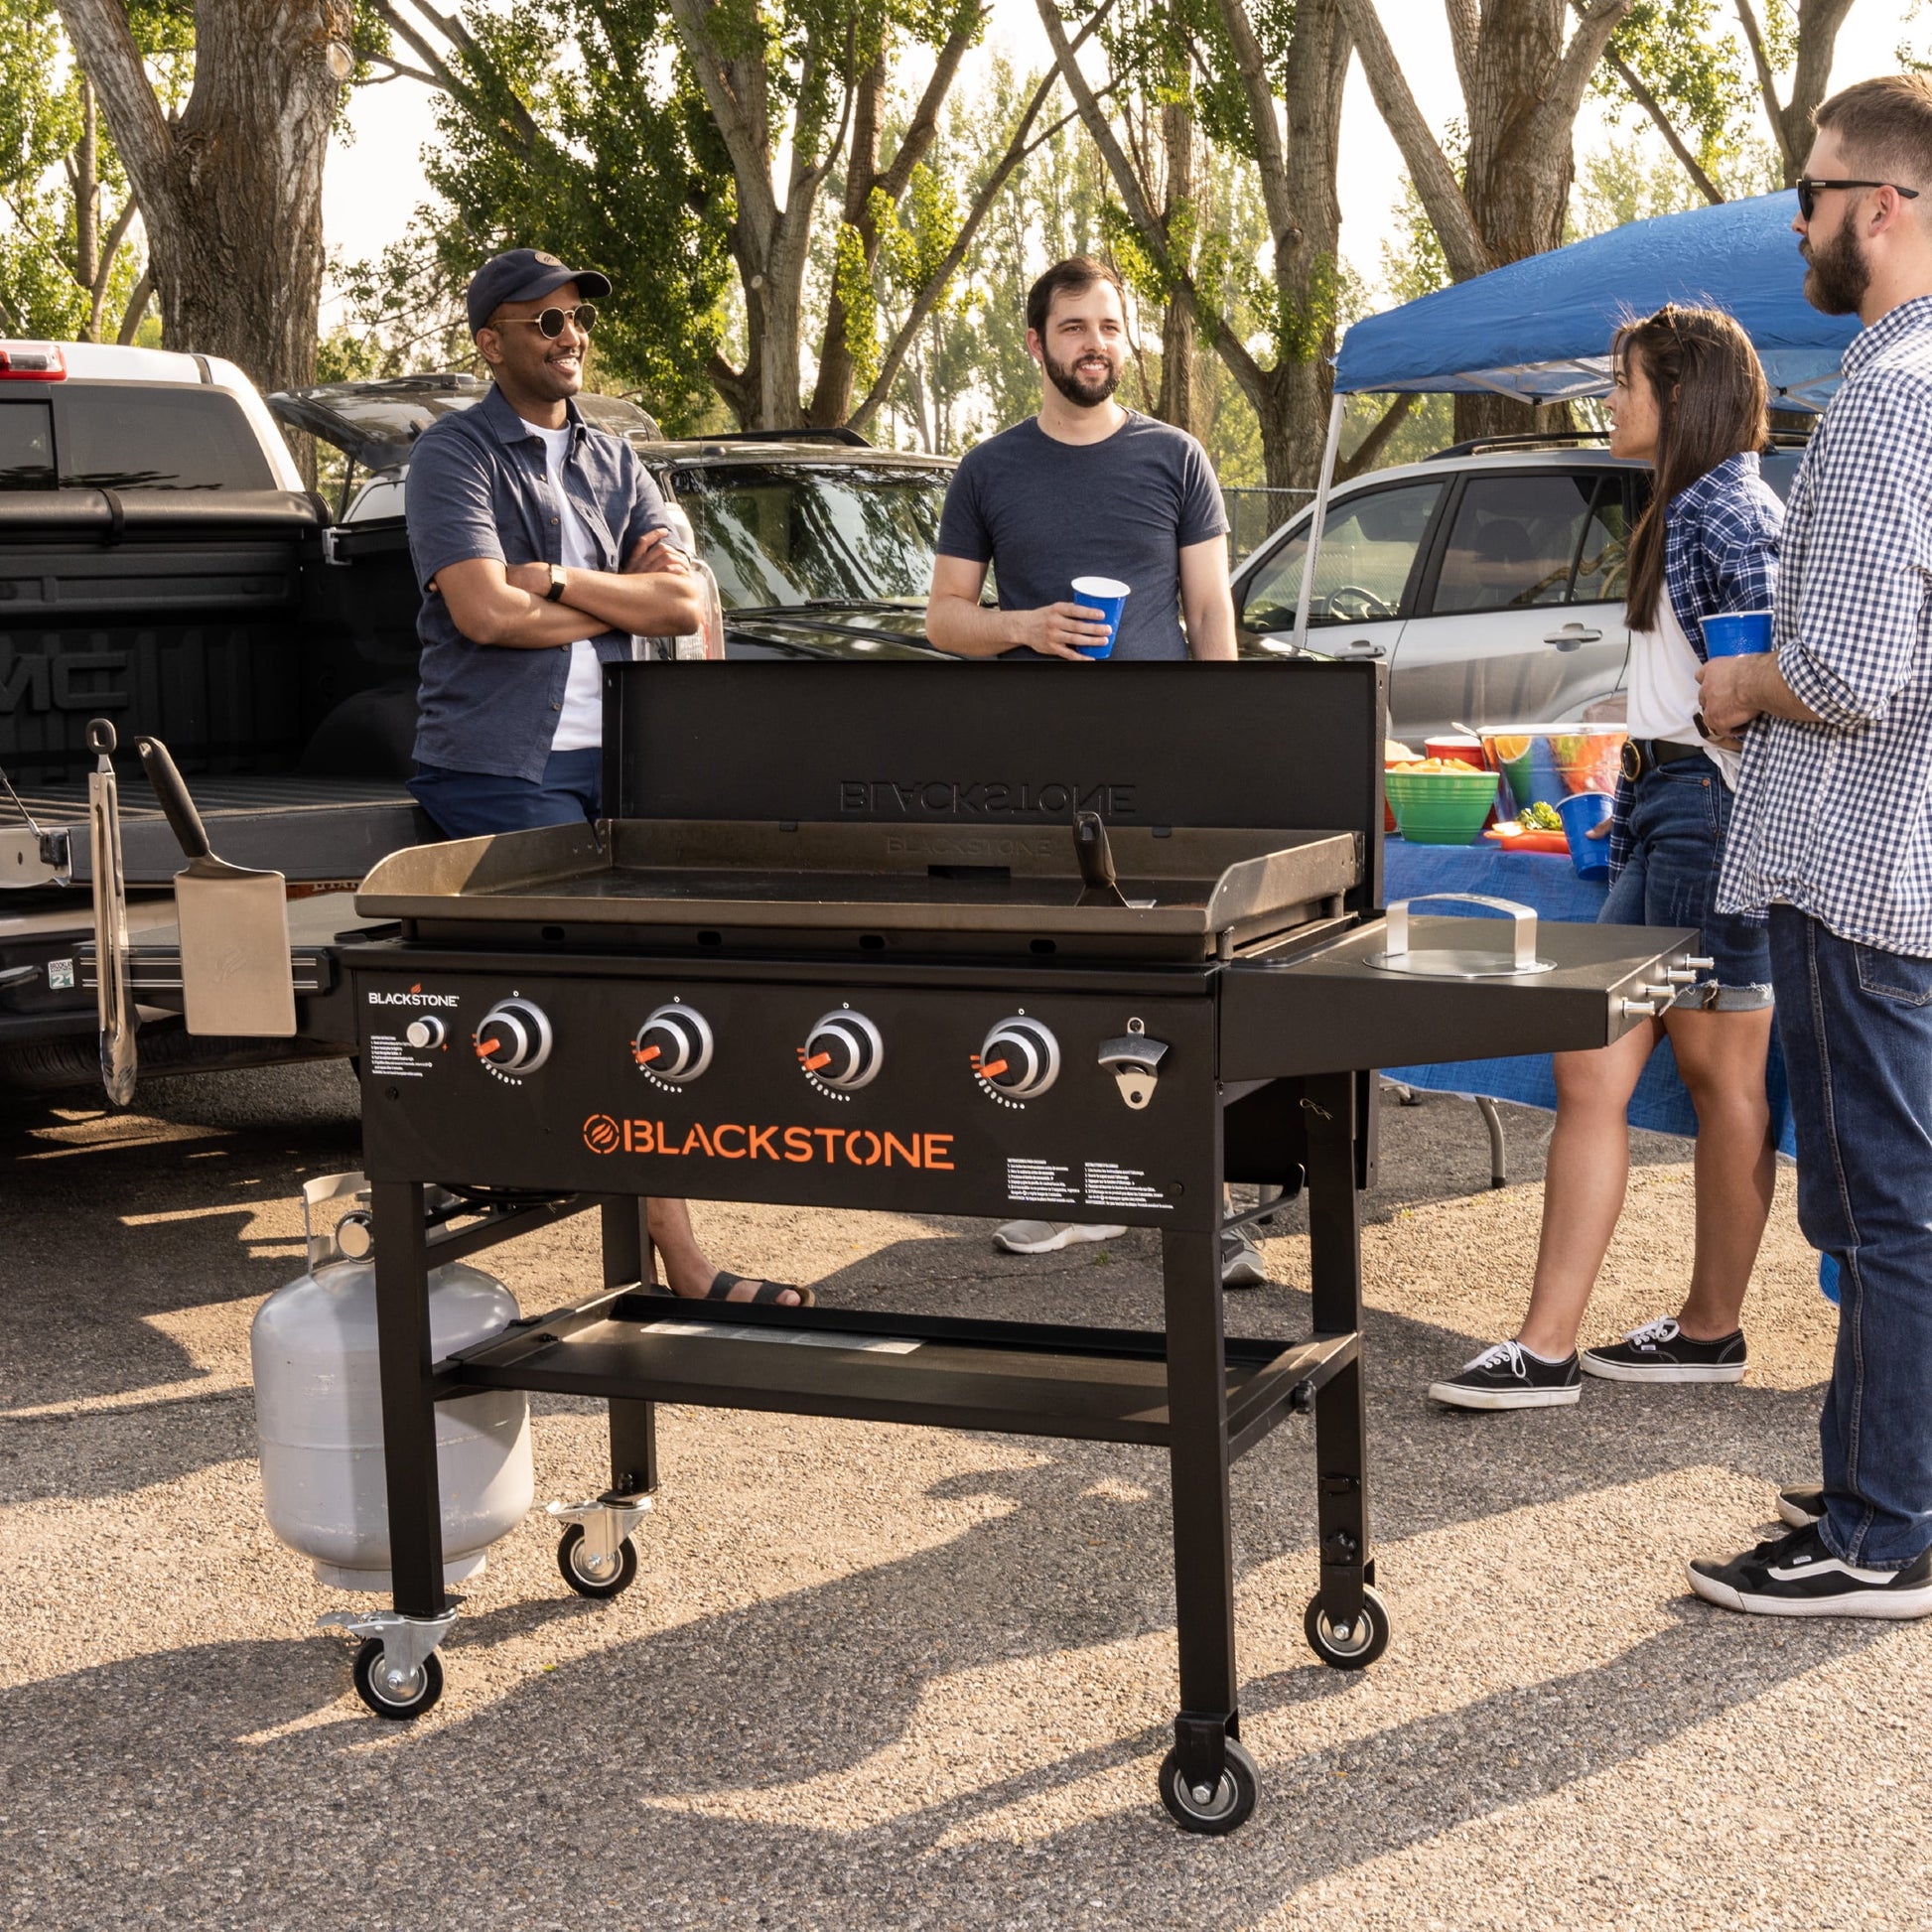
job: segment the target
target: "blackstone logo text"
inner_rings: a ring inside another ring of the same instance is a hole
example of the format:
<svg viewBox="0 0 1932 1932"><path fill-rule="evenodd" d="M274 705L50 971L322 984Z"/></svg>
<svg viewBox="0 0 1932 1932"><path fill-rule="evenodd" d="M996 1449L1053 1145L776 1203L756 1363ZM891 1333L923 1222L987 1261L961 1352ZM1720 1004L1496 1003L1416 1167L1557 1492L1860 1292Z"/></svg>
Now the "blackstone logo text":
<svg viewBox="0 0 1932 1932"><path fill-rule="evenodd" d="M368 992L367 999L369 1004L380 1006L397 1006L415 1008L438 1008L455 1009L460 1003L460 996L429 994L413 989L407 992Z"/></svg>
<svg viewBox="0 0 1932 1932"><path fill-rule="evenodd" d="M1076 810L1091 810L1111 819L1135 816L1135 784L1044 781L872 780L840 781L840 808L843 813L873 816L1002 817L1027 816L1062 817Z"/></svg>

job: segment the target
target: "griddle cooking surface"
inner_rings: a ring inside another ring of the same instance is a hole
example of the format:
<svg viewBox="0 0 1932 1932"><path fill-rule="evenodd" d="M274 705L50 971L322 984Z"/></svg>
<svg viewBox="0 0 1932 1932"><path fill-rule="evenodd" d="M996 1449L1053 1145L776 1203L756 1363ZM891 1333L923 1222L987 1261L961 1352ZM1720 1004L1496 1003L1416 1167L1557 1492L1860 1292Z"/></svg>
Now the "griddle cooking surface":
<svg viewBox="0 0 1932 1932"><path fill-rule="evenodd" d="M580 877L557 879L542 888L546 898L670 904L743 900L773 908L833 904L931 908L964 905L1061 910L1078 906L1081 883L1051 878L981 880L886 873L775 872L752 875L729 870L620 868ZM1215 880L1120 880L1120 889L1133 906L1203 909L1213 891ZM474 895L477 899L524 897L527 889L516 887Z"/></svg>

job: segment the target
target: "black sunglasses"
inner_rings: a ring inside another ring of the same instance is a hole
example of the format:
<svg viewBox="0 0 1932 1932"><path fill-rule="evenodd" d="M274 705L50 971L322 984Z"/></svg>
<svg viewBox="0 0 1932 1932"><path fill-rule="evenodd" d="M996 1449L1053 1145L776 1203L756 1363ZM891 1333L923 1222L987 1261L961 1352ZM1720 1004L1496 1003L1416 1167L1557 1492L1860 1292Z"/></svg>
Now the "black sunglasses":
<svg viewBox="0 0 1932 1932"><path fill-rule="evenodd" d="M545 309L534 317L514 318L505 320L526 323L537 328L546 339L554 341L560 338L567 323L574 320L578 328L588 337L593 331L597 322L598 312L593 304L585 301L568 310L554 307Z"/></svg>
<svg viewBox="0 0 1932 1932"><path fill-rule="evenodd" d="M1808 222L1813 218L1817 196L1823 191L1864 189L1889 187L1906 200L1918 199L1919 191L1899 184L1880 181L1801 177L1796 186L1801 216Z"/></svg>

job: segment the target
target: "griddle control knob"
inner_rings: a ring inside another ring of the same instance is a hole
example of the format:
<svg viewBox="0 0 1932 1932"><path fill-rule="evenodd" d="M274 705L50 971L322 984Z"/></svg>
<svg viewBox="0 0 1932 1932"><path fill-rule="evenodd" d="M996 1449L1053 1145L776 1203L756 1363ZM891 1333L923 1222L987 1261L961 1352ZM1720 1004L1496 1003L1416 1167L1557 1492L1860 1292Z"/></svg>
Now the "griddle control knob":
<svg viewBox="0 0 1932 1932"><path fill-rule="evenodd" d="M440 1048L446 1043L448 1030L447 1021L436 1015L425 1015L411 1022L405 1031L405 1039L410 1046L420 1049Z"/></svg>
<svg viewBox="0 0 1932 1932"><path fill-rule="evenodd" d="M1130 1108L1143 1111L1150 1103L1157 1087L1161 1063L1170 1048L1167 1043L1147 1037L1143 1021L1137 1018L1128 1020L1126 1035L1103 1041L1098 1052L1099 1064L1114 1074L1123 1099Z"/></svg>
<svg viewBox="0 0 1932 1932"><path fill-rule="evenodd" d="M846 1007L824 1015L813 1027L799 1055L806 1073L823 1084L841 1091L853 1091L868 1085L877 1075L883 1062L884 1044L879 1031L872 1021Z"/></svg>
<svg viewBox="0 0 1932 1932"><path fill-rule="evenodd" d="M706 1071L713 1057L714 1039L711 1028L700 1013L676 1001L659 1007L649 1015L634 1037L632 1052L637 1065L660 1080L677 1085L692 1083Z"/></svg>
<svg viewBox="0 0 1932 1932"><path fill-rule="evenodd" d="M1000 1093L1022 1101L1038 1097L1052 1087L1060 1072L1060 1050L1053 1034L1037 1020L1018 1015L1002 1021L985 1035L975 1067L981 1078Z"/></svg>
<svg viewBox="0 0 1932 1932"><path fill-rule="evenodd" d="M548 1059L552 1045L552 1031L547 1017L532 1001L518 997L501 1000L484 1015L474 1035L478 1057L498 1073L521 1076L538 1070Z"/></svg>

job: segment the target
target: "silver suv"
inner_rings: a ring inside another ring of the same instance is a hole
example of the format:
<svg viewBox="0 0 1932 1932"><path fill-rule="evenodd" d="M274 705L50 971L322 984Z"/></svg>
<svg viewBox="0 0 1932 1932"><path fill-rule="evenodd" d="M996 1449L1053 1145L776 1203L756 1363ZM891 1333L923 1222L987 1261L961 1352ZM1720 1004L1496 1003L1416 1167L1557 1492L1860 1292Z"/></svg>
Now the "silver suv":
<svg viewBox="0 0 1932 1932"><path fill-rule="evenodd" d="M1413 743L1463 724L1474 728L1622 718L1629 635L1623 608L1626 538L1648 494L1648 469L1564 440L1524 439L1454 446L1426 462L1368 474L1336 488L1328 501L1311 606L1308 648L1336 656L1378 652L1391 662L1390 732ZM1243 649L1289 651L1311 512L1306 510L1263 545L1237 572L1234 593ZM1787 494L1801 450L1781 445L1764 458L1764 476L1780 495Z"/></svg>

